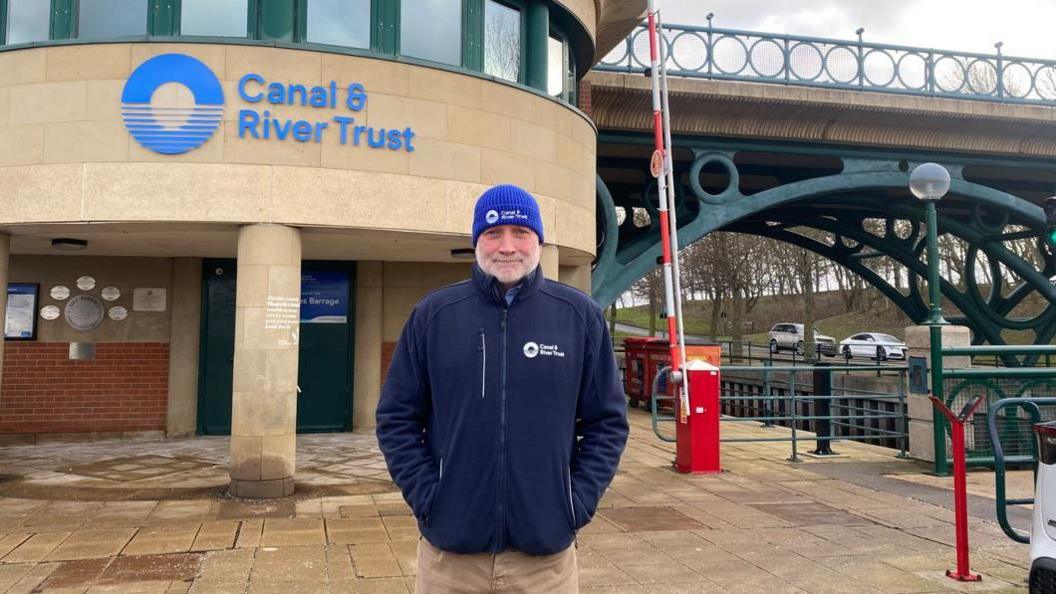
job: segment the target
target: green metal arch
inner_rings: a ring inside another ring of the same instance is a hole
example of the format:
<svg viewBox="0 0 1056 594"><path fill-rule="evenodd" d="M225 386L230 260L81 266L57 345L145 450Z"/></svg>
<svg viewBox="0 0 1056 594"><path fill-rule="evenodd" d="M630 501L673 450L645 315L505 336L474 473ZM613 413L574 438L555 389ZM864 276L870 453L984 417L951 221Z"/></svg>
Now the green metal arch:
<svg viewBox="0 0 1056 594"><path fill-rule="evenodd" d="M909 173L898 171L896 161L878 161L857 163L848 159L845 173L795 182L748 196L738 192L720 205L701 206L698 216L689 220L680 216L679 243L680 249L713 232L752 214L761 213L784 205L839 193L846 195L865 190L904 189L908 187ZM605 306L609 305L621 294L656 265L656 259L662 254L657 235L651 245L624 264L618 263L618 254L599 254L592 280L592 293L596 301ZM951 181L951 193L977 200L989 206L1008 211L1017 221L1035 228L1044 227L1044 215L1040 207L1007 193L961 179ZM616 221L610 195L608 204L599 203L598 208L609 208L605 221ZM870 166L874 169L859 169Z"/></svg>
<svg viewBox="0 0 1056 594"><path fill-rule="evenodd" d="M843 173L786 184L754 195L742 195L733 184L718 195L701 196L696 186L686 191L683 199L697 199L699 209L688 209L694 216L680 215L680 248L718 229L770 237L805 247L855 272L893 301L914 321L924 320L926 308L917 286L918 277L925 277L927 268L922 259L923 238L918 234L924 211L918 202L892 202L863 194L875 190L906 189L909 175L898 169L898 162L845 159ZM1039 231L1045 226L1041 207L1010 194L956 177L951 184L951 196L975 202L967 222L955 216L939 217L939 232L954 235L969 244L972 258L961 272L966 278L967 290L962 290L943 279L941 293L964 313L963 321L973 329L975 343L1003 344L1002 329L1034 331L1036 343L1048 343L1056 334L1056 288L1048 280L1056 269L1056 255L1041 249L1044 265L1041 271L1006 248L1001 232L1008 223ZM609 239L600 247L593 280L595 299L606 305L656 265L660 250L656 225L636 233L631 246L627 241L614 249ZM909 295L904 295L853 257L854 250L842 245L831 246L785 230L789 225L813 228L846 238L889 257L905 267L910 275ZM1002 296L1001 280L995 282L984 299L974 278L977 252L982 251L995 272L1003 266L1021 281L1008 296ZM617 227L614 200L599 178L599 225L605 224L605 238L611 238ZM1026 319L1013 319L1008 314L1035 290L1051 304L1041 313ZM910 238L896 238L891 231L894 219L908 220L915 226ZM886 218L885 238L864 230L863 218ZM841 209L825 213L839 195ZM811 209L795 209L798 203L811 201ZM961 167L949 166L957 177ZM767 225L766 221L778 221L778 226Z"/></svg>

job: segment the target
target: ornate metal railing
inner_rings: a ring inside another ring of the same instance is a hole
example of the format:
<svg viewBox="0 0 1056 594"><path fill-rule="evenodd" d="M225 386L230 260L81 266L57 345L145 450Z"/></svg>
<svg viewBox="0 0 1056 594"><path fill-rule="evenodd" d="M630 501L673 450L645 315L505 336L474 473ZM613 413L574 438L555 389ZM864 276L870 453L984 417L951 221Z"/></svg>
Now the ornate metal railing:
<svg viewBox="0 0 1056 594"><path fill-rule="evenodd" d="M863 42L860 32L858 41L819 38L683 25L664 25L663 30L668 72L671 76L745 81L991 101L1011 103L1056 104L1056 61L1003 56L1000 43L995 44L998 53L990 55ZM639 73L650 64L647 28L640 27L596 66L596 70Z"/></svg>

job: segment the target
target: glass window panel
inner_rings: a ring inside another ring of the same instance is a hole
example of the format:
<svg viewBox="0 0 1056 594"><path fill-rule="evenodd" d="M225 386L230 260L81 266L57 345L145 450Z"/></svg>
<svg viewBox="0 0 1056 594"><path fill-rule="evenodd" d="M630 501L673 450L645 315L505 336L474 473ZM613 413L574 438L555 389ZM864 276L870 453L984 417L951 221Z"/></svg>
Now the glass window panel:
<svg viewBox="0 0 1056 594"><path fill-rule="evenodd" d="M180 25L181 35L196 36L247 37L248 22L248 0L182 0Z"/></svg>
<svg viewBox="0 0 1056 594"><path fill-rule="evenodd" d="M401 10L400 51L404 55L455 65L461 65L461 53L462 37L461 32L462 10L462 0L415 0L411 2L404 2Z"/></svg>
<svg viewBox="0 0 1056 594"><path fill-rule="evenodd" d="M489 0L485 4L484 73L511 81L517 81L520 73L521 35L520 11L495 1Z"/></svg>
<svg viewBox="0 0 1056 594"><path fill-rule="evenodd" d="M574 58L571 54L571 50L566 44L567 71L566 90L565 99L572 104L576 104L577 100L577 78Z"/></svg>
<svg viewBox="0 0 1056 594"><path fill-rule="evenodd" d="M548 62L547 71L547 91L550 96L559 97L563 94L565 77L564 60L564 45L561 39L551 36L548 39L547 52L547 58Z"/></svg>
<svg viewBox="0 0 1056 594"><path fill-rule="evenodd" d="M371 19L370 8L371 0L309 0L307 7L307 38L308 42L360 48L370 48Z"/></svg>
<svg viewBox="0 0 1056 594"><path fill-rule="evenodd" d="M147 22L148 2L144 0L79 0L78 38L92 39L128 36L142 36L147 34Z"/></svg>
<svg viewBox="0 0 1056 594"><path fill-rule="evenodd" d="M9 0L8 6L6 40L6 44L15 44L49 40L50 13L50 3L46 0Z"/></svg>

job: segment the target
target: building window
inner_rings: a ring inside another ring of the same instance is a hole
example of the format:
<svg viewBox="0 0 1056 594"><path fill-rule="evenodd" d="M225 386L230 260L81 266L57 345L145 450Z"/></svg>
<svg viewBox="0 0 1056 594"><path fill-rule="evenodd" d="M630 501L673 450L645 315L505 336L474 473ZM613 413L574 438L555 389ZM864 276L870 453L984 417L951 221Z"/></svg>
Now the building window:
<svg viewBox="0 0 1056 594"><path fill-rule="evenodd" d="M195 36L240 37L247 37L248 29L248 0L182 0L180 16L180 35Z"/></svg>
<svg viewBox="0 0 1056 594"><path fill-rule="evenodd" d="M6 44L15 44L49 40L50 8L50 2L39 0L8 0L6 39Z"/></svg>
<svg viewBox="0 0 1056 594"><path fill-rule="evenodd" d="M564 96L565 88L565 65L567 52L563 40L551 34L548 39L547 48L547 93L552 96L560 98Z"/></svg>
<svg viewBox="0 0 1056 594"><path fill-rule="evenodd" d="M147 23L148 3L143 0L79 0L78 31L77 37L85 39L100 39L131 36L145 36L147 32Z"/></svg>
<svg viewBox="0 0 1056 594"><path fill-rule="evenodd" d="M522 22L520 10L493 0L486 0L484 14L484 73L515 82L520 79Z"/></svg>
<svg viewBox="0 0 1056 594"><path fill-rule="evenodd" d="M359 48L370 48L371 10L371 0L308 0L307 9L306 37L307 42Z"/></svg>
<svg viewBox="0 0 1056 594"><path fill-rule="evenodd" d="M462 0L414 0L414 2L404 2L401 10L400 21L400 53L404 55L454 65L461 65L462 29Z"/></svg>

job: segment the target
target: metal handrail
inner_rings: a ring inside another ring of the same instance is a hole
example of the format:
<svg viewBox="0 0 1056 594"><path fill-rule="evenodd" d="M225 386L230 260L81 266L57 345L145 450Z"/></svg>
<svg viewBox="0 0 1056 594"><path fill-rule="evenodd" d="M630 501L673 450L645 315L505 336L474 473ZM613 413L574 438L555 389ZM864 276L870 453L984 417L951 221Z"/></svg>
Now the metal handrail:
<svg viewBox="0 0 1056 594"><path fill-rule="evenodd" d="M1011 526L1007 514L1007 505L1032 505L1035 498L1007 499L1005 484L1006 460L997 427L998 410L1008 407L1019 407L1025 409L1031 417L1032 425L1040 422L1041 417L1039 405L1056 405L1056 398L1049 397L1041 398L1018 398L1002 399L992 404L988 409L987 429L994 455L993 460L995 471L995 502L997 519L1002 530L1014 541L1025 544L1030 543L1030 533L1021 531ZM1031 440L1031 456L1026 461L1032 462L1036 484L1037 473L1037 443ZM1022 456L1017 456L1014 461L1022 462Z"/></svg>
<svg viewBox="0 0 1056 594"><path fill-rule="evenodd" d="M681 77L747 81L798 86L831 88L1012 103L1056 105L1056 61L1003 55L998 45L996 55L866 42L860 37L856 40L801 36L701 26L664 24L661 37L666 47L668 75ZM593 69L603 71L639 73L648 66L647 28L640 26Z"/></svg>
<svg viewBox="0 0 1056 594"><path fill-rule="evenodd" d="M1056 345L971 345L973 346L945 347L942 350L942 356L970 356L1032 354L1045 354L1056 355Z"/></svg>

